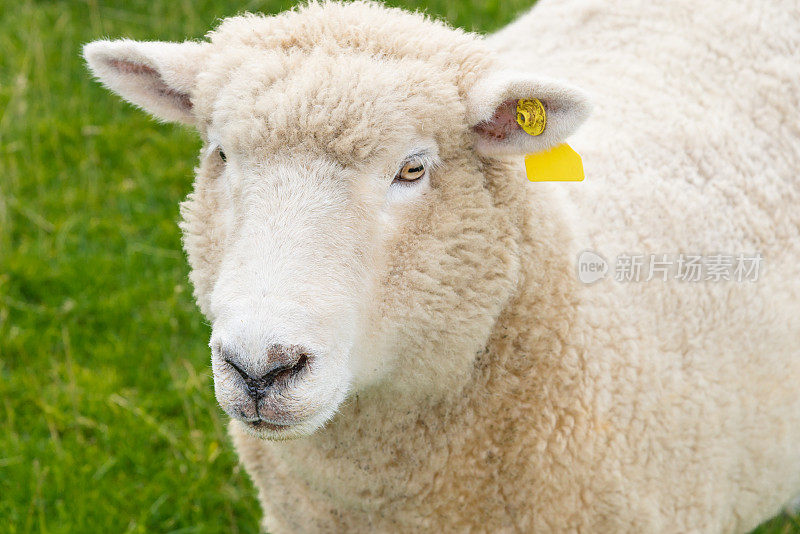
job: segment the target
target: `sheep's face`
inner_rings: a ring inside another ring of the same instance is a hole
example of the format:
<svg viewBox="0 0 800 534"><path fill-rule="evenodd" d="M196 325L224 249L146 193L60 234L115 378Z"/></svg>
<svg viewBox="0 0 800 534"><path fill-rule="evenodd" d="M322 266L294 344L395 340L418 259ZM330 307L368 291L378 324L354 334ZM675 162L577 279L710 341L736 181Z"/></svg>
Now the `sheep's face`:
<svg viewBox="0 0 800 534"><path fill-rule="evenodd" d="M406 400L456 389L465 381L500 312L515 289L518 267L518 229L490 169L504 166L478 155L501 151L522 139L504 115L513 82L482 81L478 75L490 66L478 39L412 15L370 4L326 4L275 18L246 17L228 20L204 44L101 43L105 48L86 54L95 71L113 89L164 118L192 123L204 138L194 192L182 206L184 240L199 306L212 323L211 350L216 392L221 408L260 436L278 439L308 434L329 420L349 393L374 387L391 388ZM356 22L388 16L386 27L365 29ZM565 101L544 101L557 116ZM416 31L415 42L395 38ZM451 56L441 52L443 42L454 48ZM555 142L544 136L542 146Z"/></svg>
<svg viewBox="0 0 800 534"><path fill-rule="evenodd" d="M406 395L452 385L464 377L513 287L516 265L514 229L503 209L494 205L472 150L471 134L452 73L442 73L420 60L375 59L359 53L331 54L314 50L295 54L249 51L241 66L223 70L227 85L215 76L207 81L209 99L196 102L208 118L196 193L184 208L187 249L202 308L213 322L211 345L217 396L225 411L268 436L312 431L332 415L347 393L388 379ZM256 404L242 374L268 377ZM286 347L295 347L296 355L275 358Z"/></svg>

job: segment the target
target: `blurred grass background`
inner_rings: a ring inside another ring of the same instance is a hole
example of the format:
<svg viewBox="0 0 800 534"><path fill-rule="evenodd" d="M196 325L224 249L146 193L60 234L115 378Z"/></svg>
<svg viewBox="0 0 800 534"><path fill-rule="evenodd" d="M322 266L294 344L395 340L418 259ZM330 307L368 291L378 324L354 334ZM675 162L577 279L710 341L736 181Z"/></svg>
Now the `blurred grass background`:
<svg viewBox="0 0 800 534"><path fill-rule="evenodd" d="M214 401L207 343L209 329L193 303L178 231L178 203L190 190L199 142L191 130L156 123L93 83L80 58L81 44L100 37L173 40L202 37L221 18L244 11L275 13L292 6L290 1L151 0L23 1L0 0L0 445L0 532L256 532L260 515L254 489L237 462L225 430L225 420ZM428 0L393 4L423 9L462 27L486 32L507 23L533 1ZM800 519L785 514L758 530L763 533L800 532Z"/></svg>

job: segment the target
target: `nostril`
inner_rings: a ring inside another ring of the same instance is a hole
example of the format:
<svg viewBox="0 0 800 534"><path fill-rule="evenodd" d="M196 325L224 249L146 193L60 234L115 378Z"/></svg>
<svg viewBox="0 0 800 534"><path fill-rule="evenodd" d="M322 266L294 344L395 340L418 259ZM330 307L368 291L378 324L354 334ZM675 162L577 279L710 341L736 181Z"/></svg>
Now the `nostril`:
<svg viewBox="0 0 800 534"><path fill-rule="evenodd" d="M225 356L224 361L234 369L246 382L249 381L254 380L249 374L233 362L233 361Z"/></svg>
<svg viewBox="0 0 800 534"><path fill-rule="evenodd" d="M308 362L308 354L300 354L296 361L292 362L277 362L271 370L258 379L265 387L269 387L276 382L285 381L300 373L306 366Z"/></svg>

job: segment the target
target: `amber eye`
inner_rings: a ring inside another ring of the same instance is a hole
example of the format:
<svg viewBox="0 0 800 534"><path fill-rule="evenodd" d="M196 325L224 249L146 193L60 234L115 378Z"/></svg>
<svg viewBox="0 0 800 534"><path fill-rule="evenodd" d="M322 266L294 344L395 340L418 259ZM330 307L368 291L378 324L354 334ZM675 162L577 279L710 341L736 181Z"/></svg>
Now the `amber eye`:
<svg viewBox="0 0 800 534"><path fill-rule="evenodd" d="M422 178L425 174L425 168L423 163L419 158L415 158L404 164L404 165L395 177L394 182L413 182Z"/></svg>
<svg viewBox="0 0 800 534"><path fill-rule="evenodd" d="M222 149L218 149L218 154L220 158L223 162L226 162L227 160L225 153Z"/></svg>

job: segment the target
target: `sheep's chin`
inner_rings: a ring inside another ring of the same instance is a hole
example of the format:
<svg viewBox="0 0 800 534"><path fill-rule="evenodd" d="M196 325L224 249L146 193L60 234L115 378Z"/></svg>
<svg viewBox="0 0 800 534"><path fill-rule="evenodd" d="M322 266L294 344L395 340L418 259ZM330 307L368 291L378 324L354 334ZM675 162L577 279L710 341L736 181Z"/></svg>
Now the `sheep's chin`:
<svg viewBox="0 0 800 534"><path fill-rule="evenodd" d="M321 410L315 414L301 421L291 424L255 424L236 418L233 419L233 424L238 426L244 432L256 438L271 441L282 441L296 439L309 436L323 427L337 412L339 403L336 403L333 407Z"/></svg>

